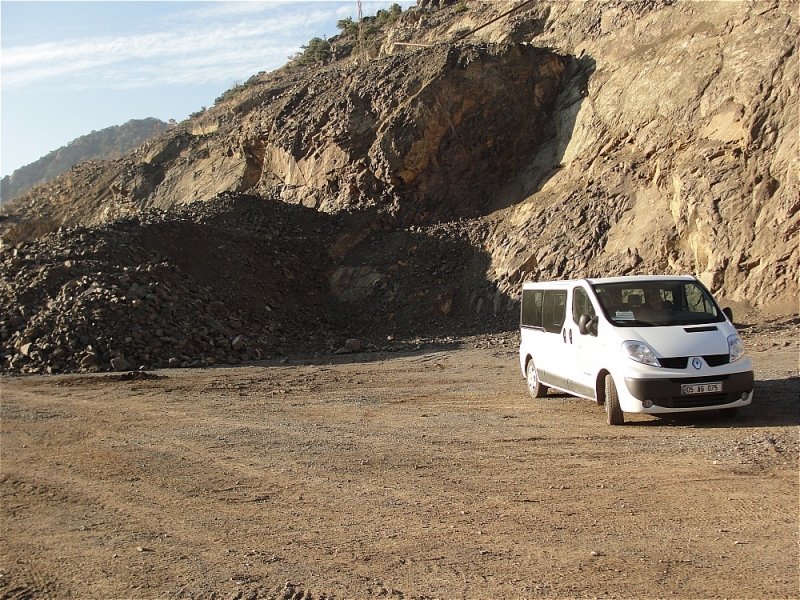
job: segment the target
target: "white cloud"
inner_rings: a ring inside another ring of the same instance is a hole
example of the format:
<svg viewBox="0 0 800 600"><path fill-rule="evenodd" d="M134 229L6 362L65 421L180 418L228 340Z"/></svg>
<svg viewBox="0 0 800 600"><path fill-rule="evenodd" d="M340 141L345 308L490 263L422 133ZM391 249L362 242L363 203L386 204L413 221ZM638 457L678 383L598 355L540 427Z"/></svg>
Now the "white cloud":
<svg viewBox="0 0 800 600"><path fill-rule="evenodd" d="M341 8L337 3L328 8L315 3L313 10L278 11L279 7L290 3L245 3L221 3L211 8L179 13L170 21L155 26L155 31L116 37L106 36L4 48L2 55L2 82L5 89L20 88L42 83L75 89L100 86L122 88L175 83L186 84L193 83L230 82L232 70L235 77L275 68L286 62L287 56L298 49L297 39L308 40L323 27L335 22Z"/></svg>

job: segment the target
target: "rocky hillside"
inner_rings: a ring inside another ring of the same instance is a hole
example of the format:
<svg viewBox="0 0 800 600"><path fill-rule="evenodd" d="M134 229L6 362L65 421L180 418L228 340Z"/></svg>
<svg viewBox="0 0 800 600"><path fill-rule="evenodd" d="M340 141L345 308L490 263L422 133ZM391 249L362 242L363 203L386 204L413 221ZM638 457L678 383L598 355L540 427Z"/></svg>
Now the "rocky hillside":
<svg viewBox="0 0 800 600"><path fill-rule="evenodd" d="M696 273L723 301L745 310L796 313L799 254L797 21L794 7L776 2L519 2L520 9L498 19L512 3L423 1L384 30L370 46L371 60L359 66L349 55L353 40L345 34L331 40L331 59L325 64L290 66L255 78L224 95L216 105L116 161L86 163L11 203L4 212L3 340L7 365L15 369L112 368L112 357L133 365L200 364L316 344L317 351L334 351L349 337L371 338L376 348L385 337L482 331L514 327L520 281L635 273ZM64 333L73 318L83 319L85 332L70 344ZM226 333L207 324L212 317ZM159 296L161 281L170 291Z"/></svg>
<svg viewBox="0 0 800 600"><path fill-rule="evenodd" d="M65 146L51 152L34 162L16 170L11 175L3 177L0 181L0 203L5 203L23 194L35 186L48 183L80 162L98 159L107 160L120 158L137 148L145 141L165 131L169 124L154 118L148 118L129 121L122 125L109 127L77 138Z"/></svg>

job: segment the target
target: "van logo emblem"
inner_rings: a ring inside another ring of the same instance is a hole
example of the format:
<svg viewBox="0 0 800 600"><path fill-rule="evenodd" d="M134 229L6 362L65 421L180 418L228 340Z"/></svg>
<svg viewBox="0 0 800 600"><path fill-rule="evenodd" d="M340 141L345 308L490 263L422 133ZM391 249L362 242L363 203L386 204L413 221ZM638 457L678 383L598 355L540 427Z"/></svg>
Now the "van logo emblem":
<svg viewBox="0 0 800 600"><path fill-rule="evenodd" d="M697 370L701 369L702 365L702 363L700 359L696 357L692 359L692 366Z"/></svg>

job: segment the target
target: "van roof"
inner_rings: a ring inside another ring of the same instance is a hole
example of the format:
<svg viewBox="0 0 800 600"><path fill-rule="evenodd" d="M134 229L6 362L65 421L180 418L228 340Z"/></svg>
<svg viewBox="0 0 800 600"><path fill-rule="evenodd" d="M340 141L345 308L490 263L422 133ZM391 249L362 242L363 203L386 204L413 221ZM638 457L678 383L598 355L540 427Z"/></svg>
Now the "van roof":
<svg viewBox="0 0 800 600"><path fill-rule="evenodd" d="M661 281L673 281L677 280L686 281L696 281L695 277L688 275L640 275L636 276L623 276L599 278L593 278L566 280L556 280L550 281L528 282L523 284L523 289L529 289L546 285L566 285L575 283L581 281L586 281L592 285L608 283L635 283L639 282L643 283Z"/></svg>

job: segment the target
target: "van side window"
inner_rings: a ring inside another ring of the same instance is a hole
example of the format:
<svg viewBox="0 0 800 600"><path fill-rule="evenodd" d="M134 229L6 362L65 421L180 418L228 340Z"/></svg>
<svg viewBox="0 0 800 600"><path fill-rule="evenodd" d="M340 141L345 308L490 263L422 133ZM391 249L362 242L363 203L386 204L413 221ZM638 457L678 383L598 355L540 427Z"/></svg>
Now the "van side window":
<svg viewBox="0 0 800 600"><path fill-rule="evenodd" d="M581 315L586 314L592 319L596 314L594 307L592 304L588 294L582 287L576 287L573 292L572 314L574 322L578 324Z"/></svg>
<svg viewBox="0 0 800 600"><path fill-rule="evenodd" d="M566 300L567 294L566 290L546 290L544 295L543 310L543 324L545 331L556 333L560 333L565 319L566 311Z"/></svg>
<svg viewBox="0 0 800 600"><path fill-rule="evenodd" d="M686 298L688 306L688 310L692 313L703 313L715 316L717 313L711 300L703 292L699 287L692 285L687 285L685 288Z"/></svg>
<svg viewBox="0 0 800 600"><path fill-rule="evenodd" d="M525 327L530 327L543 328L542 314L543 296L543 290L523 290L522 295L521 320L520 324Z"/></svg>

